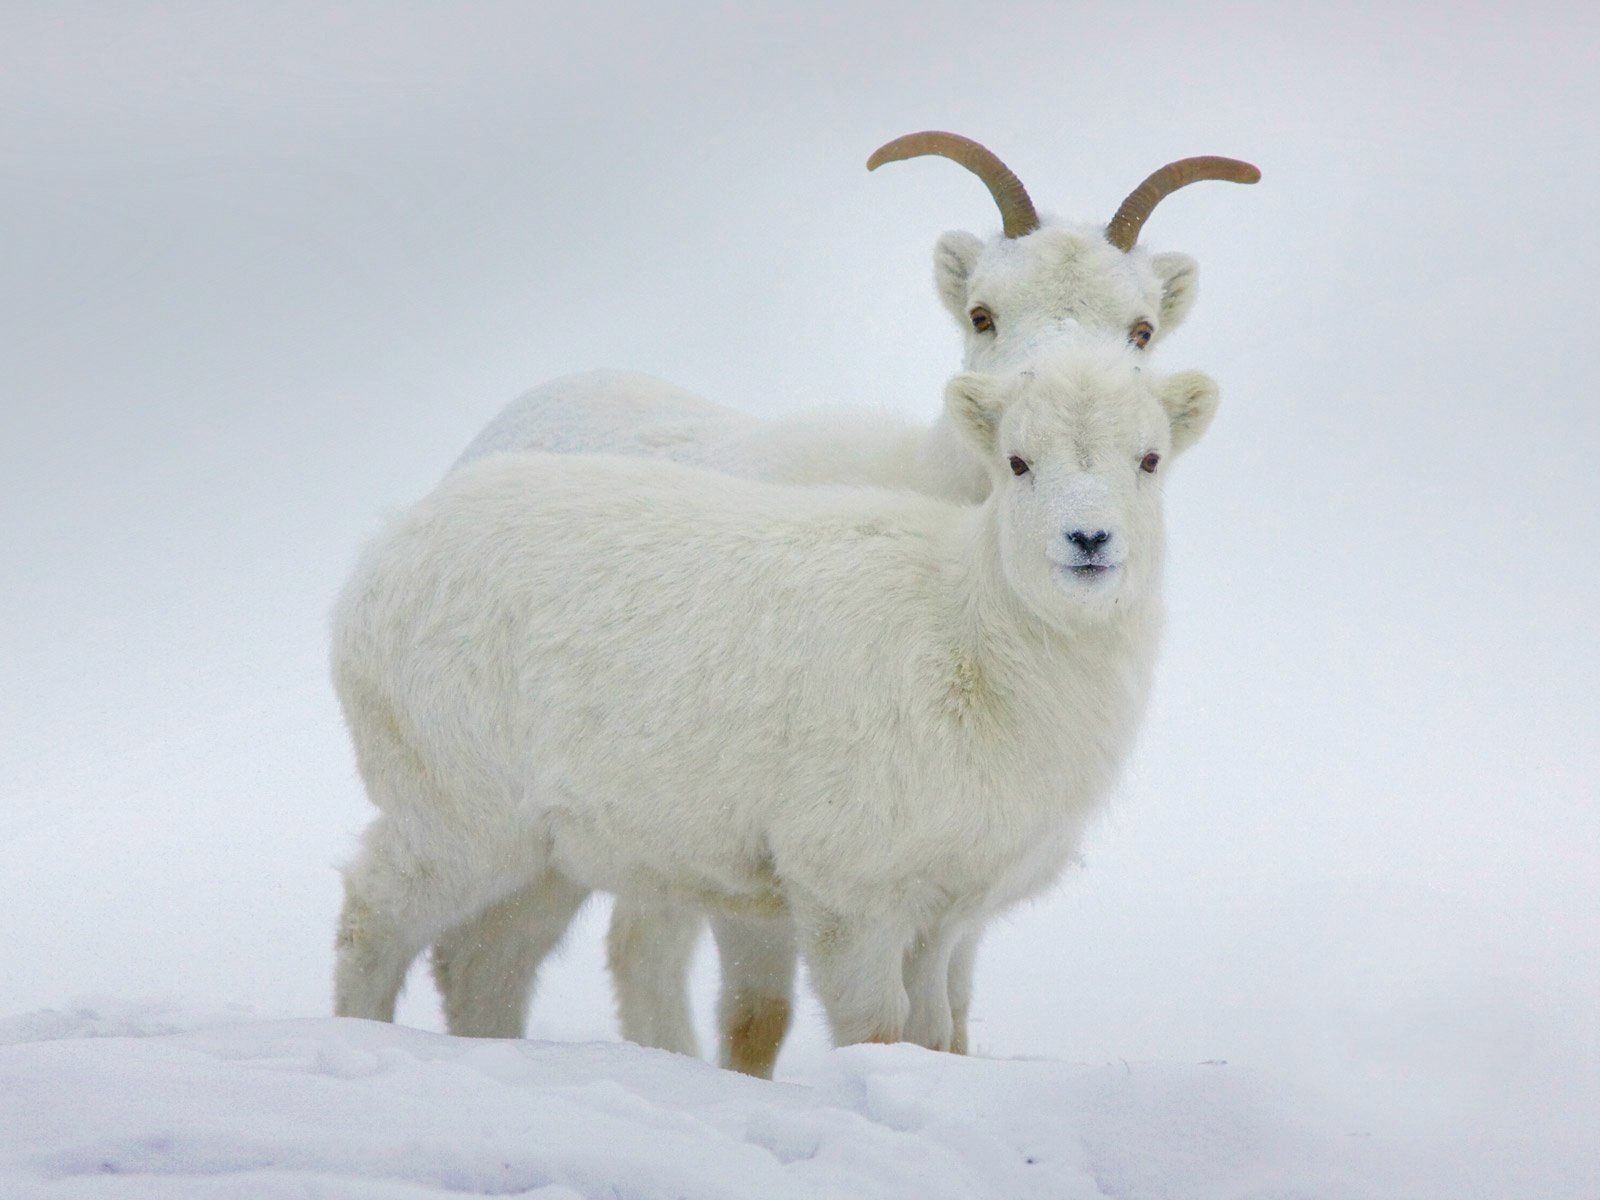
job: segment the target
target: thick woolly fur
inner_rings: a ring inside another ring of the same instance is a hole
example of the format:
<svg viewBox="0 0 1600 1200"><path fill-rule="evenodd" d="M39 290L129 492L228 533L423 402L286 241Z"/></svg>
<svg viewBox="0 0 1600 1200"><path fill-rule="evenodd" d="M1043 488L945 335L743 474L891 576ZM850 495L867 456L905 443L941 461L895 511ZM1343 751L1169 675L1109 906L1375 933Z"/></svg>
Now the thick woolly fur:
<svg viewBox="0 0 1600 1200"><path fill-rule="evenodd" d="M1117 774L1143 710L1159 626L1162 473L1140 469L1152 452L1166 459L1202 432L1216 404L1215 386L1195 373L1156 378L1120 343L1040 355L1020 374L957 376L947 391L947 413L985 467L991 492L973 507L865 487L784 487L642 458L498 454L461 467L371 546L335 609L333 676L377 815L349 869L337 944L336 1011L388 1020L408 963L437 941L435 971L486 997L523 967L494 931L510 919L542 946L592 887L712 913L725 955L743 939L772 953L764 995L725 997L724 1019L743 1068L766 1074L788 1007L770 1004L792 964L782 941L795 937L839 1043L908 1039L939 1049L959 1048L975 936L992 914L1051 885Z"/></svg>
<svg viewBox="0 0 1600 1200"><path fill-rule="evenodd" d="M860 484L907 489L948 500L977 503L990 491L989 468L946 411L931 425L917 425L849 408L815 410L791 417L766 420L720 405L648 375L607 369L555 380L514 399L463 452L457 467L502 450L615 453L698 465L744 478L799 484ZM1154 344L1184 320L1196 298L1197 265L1184 254L1151 254L1139 245L1124 254L1108 244L1100 227L1052 220L1018 240L953 232L940 237L934 252L935 289L963 332L963 364L967 370L999 370L1038 355L1051 346L1126 337L1141 320L1151 323ZM693 947L702 922L698 909L618 894L607 946L623 1035L631 1040L692 1055L697 1050L686 984ZM560 931L538 896L506 899L498 923L437 944L433 962L453 1033L499 1036L520 1031L532 973ZM757 925L712 918L723 968L721 1059L729 1066L771 1061L786 1024L771 1014L788 1011L794 976L793 936L782 921ZM753 1052L737 1030L778 1031L771 1046ZM955 958L951 984L971 974L971 946ZM989 332L974 330L970 312L981 304L993 317ZM511 948L520 907L528 945ZM468 955L463 946L492 941L492 947Z"/></svg>

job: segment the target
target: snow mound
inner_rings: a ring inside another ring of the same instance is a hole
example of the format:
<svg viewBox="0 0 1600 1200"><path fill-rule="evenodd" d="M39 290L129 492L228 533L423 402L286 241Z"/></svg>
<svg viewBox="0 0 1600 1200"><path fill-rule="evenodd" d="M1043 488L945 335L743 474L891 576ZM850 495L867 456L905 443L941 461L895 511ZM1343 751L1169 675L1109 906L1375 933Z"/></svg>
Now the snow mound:
<svg viewBox="0 0 1600 1200"><path fill-rule="evenodd" d="M434 1197L450 1194L646 1200L854 1197L882 1200L1246 1198L1272 1200L1370 1195L1350 1185L1336 1140L1295 1126L1265 1084L1227 1065L1079 1065L1048 1061L964 1059L901 1045L833 1051L804 1083L767 1083L724 1072L698 1061L628 1045L469 1040L362 1021L331 1019L267 1021L171 1008L93 1005L0 1021L0 1146L0 1194L10 1197Z"/></svg>

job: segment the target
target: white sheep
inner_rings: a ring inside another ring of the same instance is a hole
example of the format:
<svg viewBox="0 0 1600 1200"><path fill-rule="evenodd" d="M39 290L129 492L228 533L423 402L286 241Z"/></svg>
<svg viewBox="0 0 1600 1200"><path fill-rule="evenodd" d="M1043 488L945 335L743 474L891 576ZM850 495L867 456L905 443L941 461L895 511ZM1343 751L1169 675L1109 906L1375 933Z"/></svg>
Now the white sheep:
<svg viewBox="0 0 1600 1200"><path fill-rule="evenodd" d="M1020 180L991 151L959 134L924 132L896 139L872 154L867 167L923 155L944 155L972 171L986 184L1001 211L1003 232L986 240L962 231L942 235L934 253L936 289L964 333L963 364L969 370L992 370L1024 360L1046 346L1122 332L1138 350L1153 344L1185 319L1196 297L1198 266L1187 254L1150 254L1136 240L1155 204L1176 189L1206 178L1253 183L1260 175L1251 165L1224 158L1190 158L1161 167L1129 195L1107 226L1040 219ZM766 420L717 404L650 376L625 371L597 371L555 380L517 398L480 433L456 465L505 449L626 453L698 464L741 476L789 483L862 483L906 488L952 500L979 501L988 490L988 474L946 415L929 428L844 409ZM688 966L702 919L694 908L633 905L624 895L615 904L607 948L625 1038L692 1055L696 1050L687 989ZM484 1036L520 1036L532 973L560 933L528 917L528 944L515 949L518 897L510 897L482 926L457 932L435 948L434 965L452 1032ZM789 1020L795 957L787 932L774 926L758 941L714 918L723 963L722 1058L726 1065L768 1072ZM958 959L955 974L970 980L972 960Z"/></svg>
<svg viewBox="0 0 1600 1200"><path fill-rule="evenodd" d="M589 889L710 910L758 947L797 937L838 1042L905 1040L957 1049L958 966L989 916L1052 883L1119 768L1144 706L1159 626L1162 547L1161 470L1206 429L1216 406L1216 386L1195 372L1154 379L1122 345L1054 351L1017 375L959 375L947 389L947 413L987 467L991 493L975 507L879 489L777 486L640 458L503 454L458 469L370 548L336 607L333 676L376 817L349 868L337 939L336 1012L388 1020L409 963L423 947L493 926L509 896L535 935L487 942L512 957L557 935Z"/></svg>

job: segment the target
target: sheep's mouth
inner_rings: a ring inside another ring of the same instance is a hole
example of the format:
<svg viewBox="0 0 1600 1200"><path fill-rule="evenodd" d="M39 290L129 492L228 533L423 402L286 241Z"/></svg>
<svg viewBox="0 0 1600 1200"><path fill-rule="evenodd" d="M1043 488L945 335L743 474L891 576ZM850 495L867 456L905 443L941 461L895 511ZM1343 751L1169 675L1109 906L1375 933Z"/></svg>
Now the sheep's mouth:
<svg viewBox="0 0 1600 1200"><path fill-rule="evenodd" d="M1079 586L1104 586L1115 574L1119 564L1092 562L1071 564L1059 563L1055 565L1057 573L1064 583Z"/></svg>

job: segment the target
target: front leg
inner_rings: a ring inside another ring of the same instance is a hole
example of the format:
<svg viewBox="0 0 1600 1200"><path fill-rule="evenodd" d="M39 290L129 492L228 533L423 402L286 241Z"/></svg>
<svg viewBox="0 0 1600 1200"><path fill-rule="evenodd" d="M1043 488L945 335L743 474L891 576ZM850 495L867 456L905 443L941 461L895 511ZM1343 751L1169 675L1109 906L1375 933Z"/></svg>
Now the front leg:
<svg viewBox="0 0 1600 1200"><path fill-rule="evenodd" d="M951 1053L966 1055L969 1051L968 1020L977 948L983 929L976 925L966 930L956 942L949 961L948 982L949 1004L952 1022Z"/></svg>
<svg viewBox="0 0 1600 1200"><path fill-rule="evenodd" d="M720 958L722 981L719 1014L722 1066L762 1078L771 1078L778 1053L791 1021L796 954L793 924L788 917L761 918L718 913L711 918Z"/></svg>
<svg viewBox="0 0 1600 1200"><path fill-rule="evenodd" d="M866 1042L889 1043L903 1040L910 1006L903 978L903 961L912 933L908 922L881 915L841 915L808 905L795 905L793 909L810 977L829 1019L836 1046Z"/></svg>
<svg viewBox="0 0 1600 1200"><path fill-rule="evenodd" d="M954 951L960 935L960 928L948 925L936 925L919 932L905 954L904 975L910 1008L904 1039L934 1050L949 1051L954 1048L954 1025L951 1001L951 969Z"/></svg>

